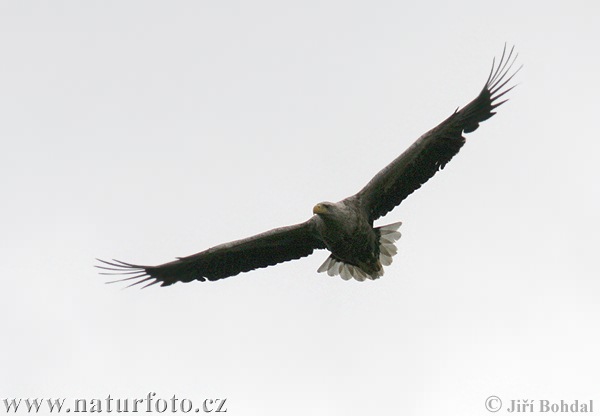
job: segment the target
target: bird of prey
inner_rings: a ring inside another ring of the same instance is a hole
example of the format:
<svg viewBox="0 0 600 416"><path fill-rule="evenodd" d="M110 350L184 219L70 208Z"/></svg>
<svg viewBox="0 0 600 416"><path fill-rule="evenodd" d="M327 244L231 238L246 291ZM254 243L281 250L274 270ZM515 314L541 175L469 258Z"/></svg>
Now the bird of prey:
<svg viewBox="0 0 600 416"><path fill-rule="evenodd" d="M332 276L339 275L345 280L354 279L360 281L377 279L384 274L383 266L390 265L397 250L394 244L400 236L398 229L401 223L378 227L373 226L375 220L385 215L447 164L466 142L463 134L470 133L477 129L480 123L496 114L493 110L505 102L497 101L513 88L506 86L521 68L512 71L517 57L513 46L508 52L505 45L500 61L493 60L491 71L483 88L477 97L463 108L456 111L436 127L424 134L405 151L382 170L365 186L357 193L338 202L321 202L314 206L312 217L303 223L274 229L251 237L215 246L199 253L156 266L137 265L116 260L109 261L99 260L104 274L126 275L115 281L132 280L131 286L147 282L144 287L159 283L164 287L178 282L213 281L310 255L315 249L327 249L331 254L318 270Z"/></svg>

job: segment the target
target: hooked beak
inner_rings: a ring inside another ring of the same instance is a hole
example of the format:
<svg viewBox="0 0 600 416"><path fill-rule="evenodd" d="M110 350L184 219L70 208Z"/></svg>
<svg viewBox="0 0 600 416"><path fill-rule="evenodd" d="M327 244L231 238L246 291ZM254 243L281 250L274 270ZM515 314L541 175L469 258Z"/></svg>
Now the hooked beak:
<svg viewBox="0 0 600 416"><path fill-rule="evenodd" d="M328 212L326 206L320 203L313 207L313 214L324 214Z"/></svg>

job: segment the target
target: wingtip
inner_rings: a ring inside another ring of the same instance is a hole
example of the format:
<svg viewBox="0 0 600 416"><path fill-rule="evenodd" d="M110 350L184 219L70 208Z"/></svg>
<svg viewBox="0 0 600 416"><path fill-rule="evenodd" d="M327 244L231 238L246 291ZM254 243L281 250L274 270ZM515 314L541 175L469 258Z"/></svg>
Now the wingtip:
<svg viewBox="0 0 600 416"><path fill-rule="evenodd" d="M104 282L106 284L112 284L121 282L134 281L123 288L128 288L151 280L153 281L140 288L145 288L161 281L148 273L148 266L145 266L129 263L115 259L109 261L98 258L94 259L101 264L94 265L94 267L103 270L105 270L98 273L104 276L110 276L114 277L121 276L126 276L121 278Z"/></svg>
<svg viewBox="0 0 600 416"><path fill-rule="evenodd" d="M515 51L515 45L512 46L507 55L507 43L505 43L501 57L496 66L496 58L494 57L490 74L486 82L485 87L492 95L499 90L511 80L521 69L524 65L520 65L513 73L512 69L516 62L519 56L519 53Z"/></svg>

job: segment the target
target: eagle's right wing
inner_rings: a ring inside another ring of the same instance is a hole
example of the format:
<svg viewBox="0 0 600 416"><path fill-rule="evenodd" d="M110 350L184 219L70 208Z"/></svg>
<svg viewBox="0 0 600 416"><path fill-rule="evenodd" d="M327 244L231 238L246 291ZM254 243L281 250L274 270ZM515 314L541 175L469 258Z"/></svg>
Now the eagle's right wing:
<svg viewBox="0 0 600 416"><path fill-rule="evenodd" d="M219 245L193 255L179 258L171 262L156 266L147 266L127 263L116 260L108 261L97 259L103 264L95 266L106 271L102 274L115 275L132 275L115 281L133 280L132 286L145 282L149 282L146 286L159 283L163 286L167 286L179 282L203 281L208 280L212 281L232 276L255 269L269 266L310 255L316 249L326 248L316 229L314 216L307 221L299 224L275 229L247 238Z"/></svg>

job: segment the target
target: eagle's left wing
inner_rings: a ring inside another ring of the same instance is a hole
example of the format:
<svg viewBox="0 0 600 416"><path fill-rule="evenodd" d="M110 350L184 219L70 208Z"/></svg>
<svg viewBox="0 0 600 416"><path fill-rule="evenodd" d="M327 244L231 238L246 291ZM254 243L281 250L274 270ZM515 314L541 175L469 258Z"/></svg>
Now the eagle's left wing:
<svg viewBox="0 0 600 416"><path fill-rule="evenodd" d="M463 108L457 111L439 125L423 135L402 154L382 170L355 196L361 201L361 205L368 211L371 222L389 212L446 165L465 143L465 139L461 134L472 132L479 127L479 123L495 115L494 109L507 100L497 101L513 88L505 88L507 84L520 69L510 73L518 54L514 54L514 47L507 53L506 46L497 67L494 63L486 84L478 96Z"/></svg>

